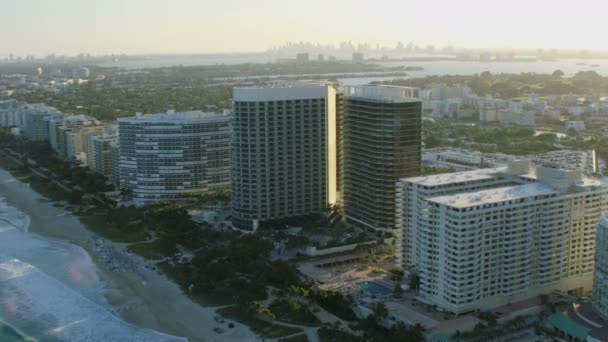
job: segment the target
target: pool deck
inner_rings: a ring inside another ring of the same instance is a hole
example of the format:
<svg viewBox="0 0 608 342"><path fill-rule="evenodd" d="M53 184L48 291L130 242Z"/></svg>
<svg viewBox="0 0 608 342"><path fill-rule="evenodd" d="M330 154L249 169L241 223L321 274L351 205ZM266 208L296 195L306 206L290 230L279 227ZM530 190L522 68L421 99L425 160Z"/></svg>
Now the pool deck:
<svg viewBox="0 0 608 342"><path fill-rule="evenodd" d="M393 292L390 288L386 287L386 286L374 281L364 281L366 282L359 283L358 286L359 289L369 294L377 296L389 296L393 294Z"/></svg>

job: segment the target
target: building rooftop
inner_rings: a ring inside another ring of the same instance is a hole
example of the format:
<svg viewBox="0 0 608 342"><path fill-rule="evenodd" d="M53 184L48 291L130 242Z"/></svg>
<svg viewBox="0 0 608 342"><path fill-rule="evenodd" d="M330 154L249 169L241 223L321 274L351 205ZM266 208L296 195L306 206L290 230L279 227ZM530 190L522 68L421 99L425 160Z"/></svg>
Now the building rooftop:
<svg viewBox="0 0 608 342"><path fill-rule="evenodd" d="M429 186L435 186L463 182L470 182L479 180L483 180L495 178L497 173L506 171L507 167L496 168L480 169L468 171L453 173L438 174L426 176L409 178L404 178L406 181L411 183Z"/></svg>
<svg viewBox="0 0 608 342"><path fill-rule="evenodd" d="M59 119L63 121L63 122L82 121L91 121L96 119L82 114L78 114L80 115L65 115L62 117L57 119Z"/></svg>
<svg viewBox="0 0 608 342"><path fill-rule="evenodd" d="M296 100L306 99L325 98L328 96L328 86L323 84L307 83L296 83L287 85L275 86L253 87L234 87L234 102L250 102L273 101Z"/></svg>
<svg viewBox="0 0 608 342"><path fill-rule="evenodd" d="M431 148L423 150L423 154L448 154L468 156L473 155L481 155L485 163L497 166L501 165L505 165L512 161L519 160L530 160L535 165L541 165L570 170L581 170L588 174L592 174L596 172L596 158L593 150L585 151L561 150L554 151L538 154L523 156L517 156L500 153L482 153L478 151L473 151L461 148L443 147L441 148Z"/></svg>
<svg viewBox="0 0 608 342"><path fill-rule="evenodd" d="M418 102L422 101L418 97L418 89L411 87L394 86L388 85L364 85L362 86L346 86L343 88L345 96L351 98L369 100L381 102L393 102L397 103L408 102Z"/></svg>
<svg viewBox="0 0 608 342"><path fill-rule="evenodd" d="M543 183L533 183L521 185L511 186L495 188L476 191L451 195L440 196L429 198L427 201L453 207L462 208L486 204L497 203L519 199L535 196L553 194L558 192L555 189Z"/></svg>
<svg viewBox="0 0 608 342"><path fill-rule="evenodd" d="M134 123L143 122L160 123L164 122L179 123L202 122L211 121L218 118L224 118L229 117L227 113L204 112L200 111L186 111L188 112L165 113L138 115L132 117L118 118L118 122L127 122Z"/></svg>

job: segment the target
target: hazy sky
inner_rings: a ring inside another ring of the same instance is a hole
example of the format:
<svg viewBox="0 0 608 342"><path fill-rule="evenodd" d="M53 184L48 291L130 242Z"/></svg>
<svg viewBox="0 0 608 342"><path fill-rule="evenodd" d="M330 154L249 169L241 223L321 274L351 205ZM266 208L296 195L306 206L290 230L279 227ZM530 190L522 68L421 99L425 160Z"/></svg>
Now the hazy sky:
<svg viewBox="0 0 608 342"><path fill-rule="evenodd" d="M390 45L400 41L420 44L451 45L467 47L524 47L608 49L606 18L608 6L607 0L583 0L571 1L549 0L299 0L25 0L0 0L0 58L14 52L18 55L31 54L40 55L54 52L60 54L93 53L187 53L259 51L286 41L315 41L335 44L343 40L364 41Z"/></svg>

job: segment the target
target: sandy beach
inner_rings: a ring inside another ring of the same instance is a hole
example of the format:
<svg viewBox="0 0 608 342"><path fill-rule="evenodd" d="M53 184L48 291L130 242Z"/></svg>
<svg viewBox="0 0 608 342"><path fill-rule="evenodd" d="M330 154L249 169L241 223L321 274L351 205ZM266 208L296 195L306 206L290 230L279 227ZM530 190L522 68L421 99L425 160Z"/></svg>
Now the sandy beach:
<svg viewBox="0 0 608 342"><path fill-rule="evenodd" d="M103 282L105 299L112 310L124 320L134 325L168 334L187 338L191 341L254 341L257 337L245 326L233 321L235 328L228 328L229 320L222 323L217 322L214 309L203 307L189 299L177 285L156 271L144 267L138 268L137 272L115 272L110 270L100 254L95 249L91 241L96 240L96 236L83 225L78 218L68 213L62 207L57 207L34 191L28 185L17 180L4 170L0 168L0 197L4 197L7 203L30 217L30 231L45 237L56 239L76 245L85 249L99 269L98 275ZM125 246L107 241L102 244L123 251ZM145 261L136 256L131 256L135 265L144 265ZM218 327L222 333L214 331Z"/></svg>

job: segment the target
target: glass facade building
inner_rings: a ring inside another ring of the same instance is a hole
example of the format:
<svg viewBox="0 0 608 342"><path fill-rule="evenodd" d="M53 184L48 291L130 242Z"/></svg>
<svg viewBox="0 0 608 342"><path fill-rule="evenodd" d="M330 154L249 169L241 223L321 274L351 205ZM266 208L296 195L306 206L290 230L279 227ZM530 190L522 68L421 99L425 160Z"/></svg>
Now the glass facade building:
<svg viewBox="0 0 608 342"><path fill-rule="evenodd" d="M418 176L421 171L421 103L417 98L417 89L412 88L388 86L362 86L358 87L345 87L341 98L340 139L340 167L341 179L340 184L345 215L349 222L367 229L385 230L394 228L395 198L396 183L400 178Z"/></svg>
<svg viewBox="0 0 608 342"><path fill-rule="evenodd" d="M119 179L121 189L130 190L134 199L145 201L162 200L179 198L186 193L205 191L217 188L229 188L229 144L230 138L229 115L194 111L190 112L144 115L118 119L119 153Z"/></svg>

